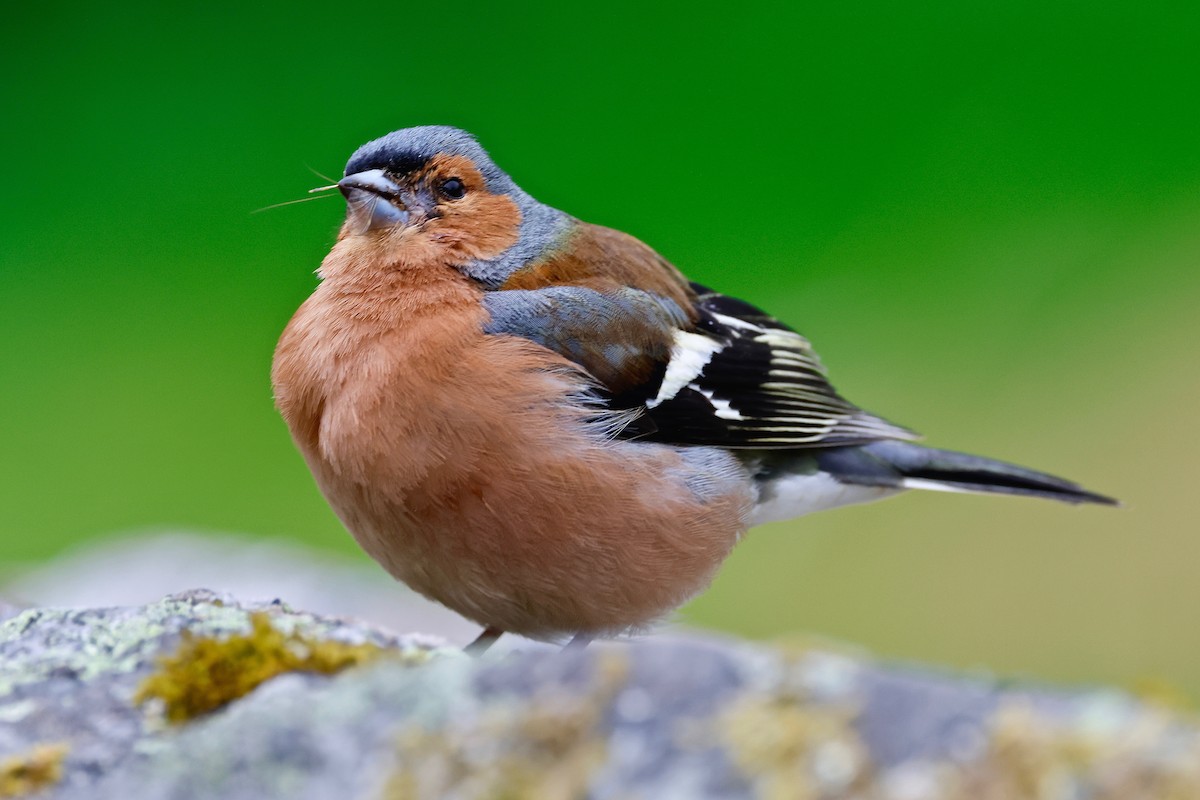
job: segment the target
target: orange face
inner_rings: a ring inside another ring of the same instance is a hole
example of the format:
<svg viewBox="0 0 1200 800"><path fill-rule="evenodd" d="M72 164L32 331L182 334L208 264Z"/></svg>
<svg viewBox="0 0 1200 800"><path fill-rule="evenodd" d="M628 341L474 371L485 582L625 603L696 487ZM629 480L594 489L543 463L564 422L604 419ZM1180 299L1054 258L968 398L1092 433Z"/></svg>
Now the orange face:
<svg viewBox="0 0 1200 800"><path fill-rule="evenodd" d="M339 235L339 242L362 237L381 250L375 252L402 264L435 264L457 267L473 261L495 258L517 241L522 212L510 196L489 191L485 178L469 158L459 155L438 154L417 169L402 175L378 168L348 176L338 183L348 200L348 215Z"/></svg>

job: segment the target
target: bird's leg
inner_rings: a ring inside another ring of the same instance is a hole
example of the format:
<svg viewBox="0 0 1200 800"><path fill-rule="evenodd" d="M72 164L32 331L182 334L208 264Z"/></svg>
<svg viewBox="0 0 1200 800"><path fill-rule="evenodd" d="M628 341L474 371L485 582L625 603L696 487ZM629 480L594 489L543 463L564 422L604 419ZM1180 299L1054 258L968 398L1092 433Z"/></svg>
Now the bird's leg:
<svg viewBox="0 0 1200 800"><path fill-rule="evenodd" d="M581 651L587 647L593 639L592 635L580 632L575 634L571 640L562 648L562 652L575 651Z"/></svg>
<svg viewBox="0 0 1200 800"><path fill-rule="evenodd" d="M464 652L469 655L477 657L483 654L503 635L504 631L494 626L487 626L479 636L464 648Z"/></svg>

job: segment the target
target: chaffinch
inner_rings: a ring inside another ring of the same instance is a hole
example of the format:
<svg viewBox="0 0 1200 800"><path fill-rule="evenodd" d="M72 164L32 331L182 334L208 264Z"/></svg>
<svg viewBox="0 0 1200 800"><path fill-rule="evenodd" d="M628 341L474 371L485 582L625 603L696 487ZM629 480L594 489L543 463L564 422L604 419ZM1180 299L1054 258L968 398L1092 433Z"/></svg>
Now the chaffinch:
<svg viewBox="0 0 1200 800"><path fill-rule="evenodd" d="M349 206L335 245L318 270L321 282L286 327L275 354L272 375L277 405L323 494L362 547L390 573L414 589L486 627L475 646L481 651L504 631L550 640L573 636L576 643L644 628L702 590L749 526L890 496L911 488L1027 495L1073 502L1113 503L1066 480L997 461L916 445L914 433L860 409L837 394L807 340L762 310L691 282L652 249L628 234L577 220L532 198L511 180L468 133L436 125L399 130L357 149L337 184Z"/></svg>

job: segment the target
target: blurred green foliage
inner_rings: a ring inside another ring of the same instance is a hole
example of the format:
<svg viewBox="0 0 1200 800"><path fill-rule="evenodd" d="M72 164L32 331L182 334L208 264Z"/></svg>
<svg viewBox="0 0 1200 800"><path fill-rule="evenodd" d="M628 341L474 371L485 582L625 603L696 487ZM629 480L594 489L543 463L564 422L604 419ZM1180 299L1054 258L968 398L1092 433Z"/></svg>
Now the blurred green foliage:
<svg viewBox="0 0 1200 800"><path fill-rule="evenodd" d="M636 233L698 280L770 308L814 339L841 390L868 408L926 433L933 444L994 455L1066 475L1126 500L1126 509L1076 509L1026 500L921 494L754 531L685 619L759 637L807 630L862 642L887 654L1075 680L1163 679L1200 693L1197 455L1200 451L1200 268L1200 17L1194 5L881 3L725 7L537 4L516 12L485 3L363 6L310 3L123 5L42 2L9 9L0 39L4 195L0 226L0 494L0 563L46 558L85 538L156 524L286 535L327 549L356 550L316 491L271 404L268 368L276 336L309 290L343 212L336 198L251 214L258 207L303 197L365 140L411 124L450 123L472 130L525 189L579 217Z"/></svg>

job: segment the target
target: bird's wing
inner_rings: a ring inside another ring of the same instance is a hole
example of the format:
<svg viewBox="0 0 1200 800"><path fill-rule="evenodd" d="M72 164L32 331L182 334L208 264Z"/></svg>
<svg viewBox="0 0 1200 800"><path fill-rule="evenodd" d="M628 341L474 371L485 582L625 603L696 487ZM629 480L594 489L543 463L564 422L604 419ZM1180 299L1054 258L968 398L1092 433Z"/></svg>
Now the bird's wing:
<svg viewBox="0 0 1200 800"><path fill-rule="evenodd" d="M483 304L491 317L484 327L485 333L514 335L528 339L556 352L584 368L612 397L627 399L626 405L638 405L661 380L665 367L669 361L676 332L690 326L689 316L678 303L638 289L618 287L601 290L589 287L556 285L533 290L513 289L484 293Z"/></svg>
<svg viewBox="0 0 1200 800"><path fill-rule="evenodd" d="M491 317L484 332L521 336L556 352L584 368L606 392L606 400L615 408L640 410L639 420L625 428L622 435L674 443L745 448L823 447L890 439L917 439L912 432L862 411L836 393L806 338L747 303L694 286L697 296L691 315L672 301L630 287L608 292L577 286L555 286L534 290L507 290L485 293L484 304Z"/></svg>
<svg viewBox="0 0 1200 800"><path fill-rule="evenodd" d="M519 272L502 290L484 293L484 305L491 317L484 331L528 338L580 365L598 382L611 408L638 412L636 421L622 428L620 435L670 443L761 449L835 446L887 439L916 439L916 434L865 412L837 395L807 339L752 305L687 282L671 265L635 238L596 226L584 226L572 248Z"/></svg>
<svg viewBox="0 0 1200 800"><path fill-rule="evenodd" d="M651 437L681 443L747 448L827 447L886 439L916 439L918 434L868 413L841 397L830 383L815 351L803 336L752 305L693 284L696 295L697 319L692 330L678 333L670 362L698 365L672 374L670 363L657 395L647 402L647 414L659 430Z"/></svg>

